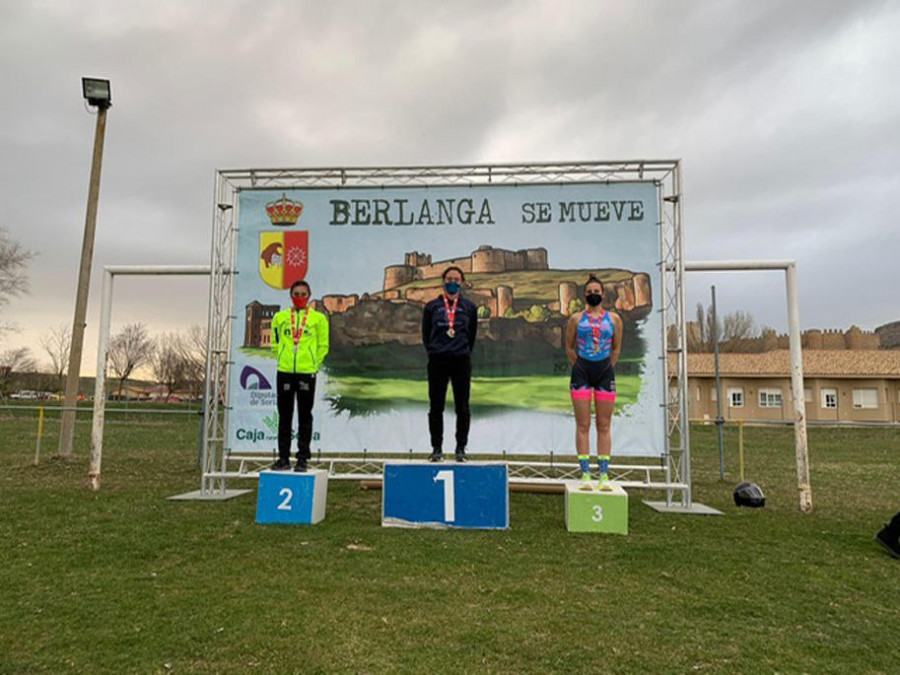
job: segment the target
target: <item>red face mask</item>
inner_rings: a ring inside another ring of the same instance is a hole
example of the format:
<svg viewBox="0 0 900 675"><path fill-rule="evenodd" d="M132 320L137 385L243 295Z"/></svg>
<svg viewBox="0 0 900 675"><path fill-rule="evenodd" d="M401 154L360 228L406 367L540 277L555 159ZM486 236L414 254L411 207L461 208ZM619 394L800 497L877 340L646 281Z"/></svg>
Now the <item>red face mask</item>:
<svg viewBox="0 0 900 675"><path fill-rule="evenodd" d="M305 309L307 305L308 301L308 297L296 297L292 296L292 301L294 306L298 309Z"/></svg>

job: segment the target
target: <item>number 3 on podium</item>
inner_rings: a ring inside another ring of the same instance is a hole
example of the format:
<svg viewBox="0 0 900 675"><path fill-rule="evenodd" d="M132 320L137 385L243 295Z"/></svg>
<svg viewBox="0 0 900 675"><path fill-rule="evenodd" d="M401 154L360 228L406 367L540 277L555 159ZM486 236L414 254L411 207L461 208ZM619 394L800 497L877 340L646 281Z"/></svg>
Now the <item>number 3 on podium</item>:
<svg viewBox="0 0 900 675"><path fill-rule="evenodd" d="M450 470L442 470L437 472L433 479L434 483L443 482L444 498L444 521L451 522L455 521L455 502L454 479L454 472Z"/></svg>

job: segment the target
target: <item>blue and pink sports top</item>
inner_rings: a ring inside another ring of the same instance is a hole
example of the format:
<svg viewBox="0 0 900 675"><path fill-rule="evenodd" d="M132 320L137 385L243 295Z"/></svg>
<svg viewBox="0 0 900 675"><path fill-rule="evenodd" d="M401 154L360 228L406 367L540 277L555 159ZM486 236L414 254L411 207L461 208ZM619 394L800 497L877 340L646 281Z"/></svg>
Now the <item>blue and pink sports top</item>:
<svg viewBox="0 0 900 675"><path fill-rule="evenodd" d="M591 318L587 311L584 311L577 325L576 349L578 357L591 361L599 361L610 357L612 341L614 330L614 324L609 313L604 310L599 318Z"/></svg>

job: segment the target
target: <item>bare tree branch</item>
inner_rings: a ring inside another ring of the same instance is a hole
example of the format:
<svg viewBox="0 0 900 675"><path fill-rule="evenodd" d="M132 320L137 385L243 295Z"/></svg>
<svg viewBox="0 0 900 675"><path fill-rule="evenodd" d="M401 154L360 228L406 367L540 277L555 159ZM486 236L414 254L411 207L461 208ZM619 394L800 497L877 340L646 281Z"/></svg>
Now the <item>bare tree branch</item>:
<svg viewBox="0 0 900 675"><path fill-rule="evenodd" d="M0 307L8 304L11 298L20 296L28 291L28 281L26 273L27 263L35 254L22 248L20 244L10 239L4 229L0 226ZM13 328L10 324L0 322L0 334Z"/></svg>
<svg viewBox="0 0 900 675"><path fill-rule="evenodd" d="M6 391L13 375L19 373L30 372L36 370L36 363L28 347L22 347L3 351L0 355L0 391Z"/></svg>
<svg viewBox="0 0 900 675"><path fill-rule="evenodd" d="M121 398L124 383L135 370L143 366L151 364L155 347L153 340L148 335L146 326L140 323L126 325L110 340L109 351L109 362L119 381L117 395Z"/></svg>
<svg viewBox="0 0 900 675"><path fill-rule="evenodd" d="M39 341L41 346L50 359L52 372L57 381L59 391L63 388L69 357L71 345L71 328L62 322L57 327L42 335Z"/></svg>
<svg viewBox="0 0 900 675"><path fill-rule="evenodd" d="M696 321L687 323L687 345L690 352L711 353L714 349L713 340L716 335L719 341L719 349L723 352L739 352L752 351L753 343L759 336L751 313L738 310L721 317L713 326L713 318L712 307L706 308L698 302L696 310Z"/></svg>

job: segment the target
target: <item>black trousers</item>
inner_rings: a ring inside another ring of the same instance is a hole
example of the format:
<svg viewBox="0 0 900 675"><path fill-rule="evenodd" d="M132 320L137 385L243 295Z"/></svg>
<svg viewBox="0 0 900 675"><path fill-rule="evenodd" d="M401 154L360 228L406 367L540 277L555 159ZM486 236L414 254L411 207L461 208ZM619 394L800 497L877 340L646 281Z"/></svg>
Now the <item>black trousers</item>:
<svg viewBox="0 0 900 675"><path fill-rule="evenodd" d="M443 414L445 406L448 381L452 385L456 417L456 449L463 449L467 446L470 423L470 411L469 404L471 377L471 361L470 356L430 355L427 368L430 406L428 416L432 448L441 450L443 441Z"/></svg>
<svg viewBox="0 0 900 675"><path fill-rule="evenodd" d="M898 512L887 526L888 531L894 536L900 538L900 512Z"/></svg>
<svg viewBox="0 0 900 675"><path fill-rule="evenodd" d="M277 376L277 407L279 419L278 426L278 444L279 460L290 461L291 437L291 425L293 417L294 402L296 399L298 414L298 449L297 458L301 460L309 460L311 456L310 448L313 420L312 411L314 399L316 379L316 374L304 374L286 373L278 371Z"/></svg>

